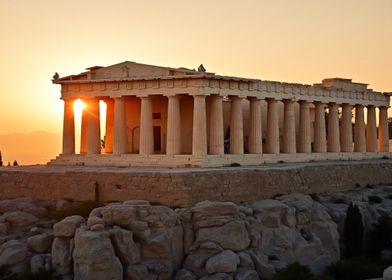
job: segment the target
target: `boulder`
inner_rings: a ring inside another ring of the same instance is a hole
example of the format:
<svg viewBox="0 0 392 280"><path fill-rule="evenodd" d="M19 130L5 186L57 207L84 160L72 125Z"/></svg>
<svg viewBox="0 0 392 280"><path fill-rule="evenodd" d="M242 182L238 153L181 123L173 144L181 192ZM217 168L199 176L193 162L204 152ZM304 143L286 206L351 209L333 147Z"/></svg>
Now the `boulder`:
<svg viewBox="0 0 392 280"><path fill-rule="evenodd" d="M199 279L202 280L233 280L233 278L230 274L222 273L216 273L216 274L205 276Z"/></svg>
<svg viewBox="0 0 392 280"><path fill-rule="evenodd" d="M214 216L231 216L235 215L239 213L239 207L235 204L231 202L217 202L207 201L204 201L197 203L191 210L193 214L193 218L195 221L200 220L204 220L209 217Z"/></svg>
<svg viewBox="0 0 392 280"><path fill-rule="evenodd" d="M113 204L111 204L104 207L100 208L100 214L107 225L115 225L128 229L130 221L134 220L138 220L137 208L135 207L136 206L117 203ZM91 212L90 216L93 214Z"/></svg>
<svg viewBox="0 0 392 280"><path fill-rule="evenodd" d="M34 252L39 253L43 253L48 251L51 247L53 240L53 234L49 233L41 233L43 234L38 234L30 237L26 240L28 245Z"/></svg>
<svg viewBox="0 0 392 280"><path fill-rule="evenodd" d="M383 275L383 280L392 280L392 266L389 266L388 268L384 270Z"/></svg>
<svg viewBox="0 0 392 280"><path fill-rule="evenodd" d="M52 265L60 275L65 276L72 274L73 269L72 262L72 255L74 247L74 240L69 238L59 237L54 239L51 252L52 258Z"/></svg>
<svg viewBox="0 0 392 280"><path fill-rule="evenodd" d="M174 278L174 280L195 280L198 278L193 273L186 269L182 269L178 270Z"/></svg>
<svg viewBox="0 0 392 280"><path fill-rule="evenodd" d="M49 254L39 254L41 255L36 255L31 258L30 263L30 268L31 272L36 273L40 271L41 270L49 270L51 267L51 255Z"/></svg>
<svg viewBox="0 0 392 280"><path fill-rule="evenodd" d="M280 227L282 218L285 214L288 211L289 207L283 203L276 200L268 199L266 200L258 201L251 204L251 205L255 212L257 216L265 226L273 228Z"/></svg>
<svg viewBox="0 0 392 280"><path fill-rule="evenodd" d="M26 270L29 264L29 254L27 246L24 242L17 240L12 240L6 242L1 245L0 250L0 266L5 265L9 266L12 271L17 272L21 272Z"/></svg>
<svg viewBox="0 0 392 280"><path fill-rule="evenodd" d="M240 260L238 256L232 251L228 250L224 250L218 254L208 259L205 266L206 271L211 274L219 272L228 272L226 273L234 272L239 264L240 264Z"/></svg>
<svg viewBox="0 0 392 280"><path fill-rule="evenodd" d="M15 211L13 212L6 212L3 216L8 223L13 227L15 227L19 228L28 226L38 221L38 218L34 216L31 214L21 211Z"/></svg>
<svg viewBox="0 0 392 280"><path fill-rule="evenodd" d="M149 279L149 274L148 270L146 266L142 264L136 264L134 265L129 265L126 270L126 279L131 280L142 280Z"/></svg>
<svg viewBox="0 0 392 280"><path fill-rule="evenodd" d="M75 248L73 252L74 268L74 280L81 280L88 279L101 280L110 279L112 280L123 279L123 269L120 261L116 256L109 237L109 233L101 231L94 232L79 228L75 234Z"/></svg>
<svg viewBox="0 0 392 280"><path fill-rule="evenodd" d="M85 219L81 216L75 215L73 216L69 216L65 218L59 222L55 224L54 225L53 229L54 231L54 235L57 237L73 237L75 234L76 229L83 223L85 222Z"/></svg>
<svg viewBox="0 0 392 280"><path fill-rule="evenodd" d="M43 218L47 216L48 212L46 208L42 207L38 207L34 206L35 207L31 207L23 209L23 211L32 215L39 218Z"/></svg>
<svg viewBox="0 0 392 280"><path fill-rule="evenodd" d="M0 213L12 212L18 210L22 210L30 207L34 207L35 206L31 198L18 198L16 199L1 200L0 203Z"/></svg>
<svg viewBox="0 0 392 280"><path fill-rule="evenodd" d="M254 265L251 257L249 253L242 251L244 252L238 252L237 255L239 256L240 260L240 267L245 268L254 268Z"/></svg>
<svg viewBox="0 0 392 280"><path fill-rule="evenodd" d="M234 280L258 280L260 279L257 272L255 270L251 269L239 269L235 272L234 276Z"/></svg>
<svg viewBox="0 0 392 280"><path fill-rule="evenodd" d="M258 250L252 250L250 253L251 256L256 270L261 279L271 280L275 274L275 269L273 265L269 264L268 259L268 257Z"/></svg>
<svg viewBox="0 0 392 280"><path fill-rule="evenodd" d="M183 267L184 268L191 271L197 275L198 276L204 274L205 274L205 272L204 267L207 260L209 259L210 255L204 254L189 254L186 258L184 262Z"/></svg>
<svg viewBox="0 0 392 280"><path fill-rule="evenodd" d="M66 209L70 207L70 202L66 200L62 199L61 199L57 201L56 200L56 204L55 207L56 211L61 211Z"/></svg>
<svg viewBox="0 0 392 280"><path fill-rule="evenodd" d="M103 224L101 225L105 226L105 223L103 219L95 216L92 216L88 218L87 222L87 226L90 228L95 225L99 224Z"/></svg>
<svg viewBox="0 0 392 280"><path fill-rule="evenodd" d="M119 227L115 227L109 231L111 240L116 254L119 258L122 264L126 267L132 264L135 264L141 261L140 249L135 243L133 239L133 235L131 231L125 230Z"/></svg>
<svg viewBox="0 0 392 280"><path fill-rule="evenodd" d="M250 242L248 232L246 229L244 221L238 220L227 223L220 227L203 228L199 229L196 233L196 242L200 243L205 242L212 241L217 243L224 249L236 251L244 250L249 246Z"/></svg>

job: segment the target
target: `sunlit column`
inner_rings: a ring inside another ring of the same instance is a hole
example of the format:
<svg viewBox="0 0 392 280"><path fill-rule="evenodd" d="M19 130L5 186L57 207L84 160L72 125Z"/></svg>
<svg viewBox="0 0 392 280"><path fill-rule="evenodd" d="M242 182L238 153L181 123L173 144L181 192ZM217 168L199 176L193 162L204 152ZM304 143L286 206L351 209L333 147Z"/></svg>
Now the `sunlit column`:
<svg viewBox="0 0 392 280"><path fill-rule="evenodd" d="M224 154L224 138L223 115L223 100L222 96L215 95L211 97L210 116L210 120L209 143L209 154Z"/></svg>
<svg viewBox="0 0 392 280"><path fill-rule="evenodd" d="M339 128L339 124L338 105L335 103L329 103L328 126L328 141L327 146L328 152L340 152L340 145Z"/></svg>
<svg viewBox="0 0 392 280"><path fill-rule="evenodd" d="M181 125L180 102L180 98L177 94L173 96L167 96L168 100L168 107L167 130L167 143L166 154L169 155L181 154Z"/></svg>
<svg viewBox="0 0 392 280"><path fill-rule="evenodd" d="M352 152L353 150L353 146L352 125L352 118L351 105L346 103L342 105L342 115L341 136L341 151L344 152Z"/></svg>
<svg viewBox="0 0 392 280"><path fill-rule="evenodd" d="M389 152L389 139L388 120L387 109L389 109L385 106L381 106L380 108L379 106L379 116L378 137L378 151L381 152Z"/></svg>
<svg viewBox="0 0 392 280"><path fill-rule="evenodd" d="M243 129L243 121L242 102L242 98L235 96L231 96L231 105L230 128L230 154L244 154Z"/></svg>
<svg viewBox="0 0 392 280"><path fill-rule="evenodd" d="M355 135L354 144L354 151L357 152L365 152L366 150L366 141L365 132L364 113L364 109L363 105L356 105L355 108L355 112L354 137Z"/></svg>
<svg viewBox="0 0 392 280"><path fill-rule="evenodd" d="M314 134L314 152L319 153L324 153L327 151L326 138L326 133L325 112L325 104L324 104L320 102L316 102L315 105L315 113Z"/></svg>
<svg viewBox="0 0 392 280"><path fill-rule="evenodd" d="M193 129L192 155L207 155L207 134L206 111L206 96L202 95L194 95L193 122Z"/></svg>
<svg viewBox="0 0 392 280"><path fill-rule="evenodd" d="M153 154L154 152L153 126L152 109L152 100L150 96L144 96L140 97L141 101L141 106L140 129L140 145L139 143L140 148L139 153L142 155L146 155Z"/></svg>
<svg viewBox="0 0 392 280"><path fill-rule="evenodd" d="M74 112L74 108L73 110L74 103L74 99L64 99L64 109L63 130L63 143L62 154L74 154L75 152L75 133Z"/></svg>
<svg viewBox="0 0 392 280"><path fill-rule="evenodd" d="M261 100L253 97L254 98L250 98L250 115L249 122L250 120L249 133L249 153L254 154L261 154L262 152L262 123Z"/></svg>
<svg viewBox="0 0 392 280"><path fill-rule="evenodd" d="M106 123L105 142L105 153L113 153L114 130L114 100L110 98L109 98L105 100L105 102L107 107L106 112Z"/></svg>
<svg viewBox="0 0 392 280"><path fill-rule="evenodd" d="M299 137L299 144L298 148L300 153L311 153L311 140L310 117L309 102L305 101L300 101L300 110Z"/></svg>
<svg viewBox="0 0 392 280"><path fill-rule="evenodd" d="M114 126L113 149L113 154L117 155L126 153L126 121L125 106L125 102L124 98L120 97L116 97L118 98L114 98Z"/></svg>
<svg viewBox="0 0 392 280"><path fill-rule="evenodd" d="M89 117L87 139L88 137L87 146L87 153L90 154L100 154L101 150L100 127L100 118L99 99L97 98L93 98L88 100L88 107Z"/></svg>
<svg viewBox="0 0 392 280"><path fill-rule="evenodd" d="M279 137L279 120L278 105L278 101L275 99L270 98L268 99L267 100L268 104L267 115L267 153L274 154L279 154L280 152Z"/></svg>
<svg viewBox="0 0 392 280"><path fill-rule="evenodd" d="M375 108L372 104L367 107L367 114L366 135L366 148L367 152L376 152L377 150L377 134L376 119L376 115Z"/></svg>
<svg viewBox="0 0 392 280"><path fill-rule="evenodd" d="M295 113L294 106L295 102L291 99L287 99L283 101L284 103L284 120L283 127L284 125L283 131L284 129L283 136L283 152L286 153L291 154L296 153L296 142L295 121Z"/></svg>
<svg viewBox="0 0 392 280"><path fill-rule="evenodd" d="M85 108L83 108L81 122L81 126L80 151L81 154L86 154L87 152L88 132L88 126L90 113L87 111L89 110L87 101L83 103L85 103Z"/></svg>

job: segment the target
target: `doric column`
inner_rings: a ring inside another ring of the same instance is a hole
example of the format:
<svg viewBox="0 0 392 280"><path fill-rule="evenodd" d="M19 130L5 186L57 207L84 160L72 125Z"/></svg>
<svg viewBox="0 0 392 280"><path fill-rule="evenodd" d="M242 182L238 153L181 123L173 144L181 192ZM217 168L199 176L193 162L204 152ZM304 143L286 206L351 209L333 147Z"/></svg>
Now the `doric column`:
<svg viewBox="0 0 392 280"><path fill-rule="evenodd" d="M89 108L88 109L88 105L85 101L85 107L82 112L81 125L81 130L80 149L80 153L82 154L86 154L87 152L88 133L88 126L90 113L88 112Z"/></svg>
<svg viewBox="0 0 392 280"><path fill-rule="evenodd" d="M279 120L278 105L278 101L275 99L270 98L272 99L267 99L268 104L267 115L267 153L274 154L279 154L280 152L279 137Z"/></svg>
<svg viewBox="0 0 392 280"><path fill-rule="evenodd" d="M74 154L75 152L75 134L74 113L74 108L73 110L74 103L74 99L64 99L64 109L63 130L63 141L62 154Z"/></svg>
<svg viewBox="0 0 392 280"><path fill-rule="evenodd" d="M210 116L210 120L209 143L209 154L224 154L224 138L223 115L223 100L221 96L215 95L211 97Z"/></svg>
<svg viewBox="0 0 392 280"><path fill-rule="evenodd" d="M340 137L341 135L341 151L344 152L351 152L353 151L353 147L352 126L352 120L351 105L346 103L342 105L342 115L341 132Z"/></svg>
<svg viewBox="0 0 392 280"><path fill-rule="evenodd" d="M125 102L124 98L120 97L116 97L118 98L114 98L114 125L113 154L117 155L126 153L126 121L125 106Z"/></svg>
<svg viewBox="0 0 392 280"><path fill-rule="evenodd" d="M377 150L377 134L376 119L376 115L375 108L372 104L367 107L367 114L366 135L366 148L367 152L376 152Z"/></svg>
<svg viewBox="0 0 392 280"><path fill-rule="evenodd" d="M338 105L335 103L329 103L328 125L328 141L327 146L328 152L340 152L340 147L339 126Z"/></svg>
<svg viewBox="0 0 392 280"><path fill-rule="evenodd" d="M105 142L105 153L113 153L114 130L114 100L110 98L109 98L105 100L106 106L106 123Z"/></svg>
<svg viewBox="0 0 392 280"><path fill-rule="evenodd" d="M172 96L167 96L168 100L168 107L167 130L167 143L166 154L169 155L181 154L181 124L180 103L180 99L178 95Z"/></svg>
<svg viewBox="0 0 392 280"><path fill-rule="evenodd" d="M300 110L299 137L299 144L298 148L300 153L311 153L311 140L310 117L309 102L305 101L300 101Z"/></svg>
<svg viewBox="0 0 392 280"><path fill-rule="evenodd" d="M140 97L141 101L141 106L140 129L140 135L139 154L144 155L154 154L154 148L153 129L152 106L152 100L150 96L144 96Z"/></svg>
<svg viewBox="0 0 392 280"><path fill-rule="evenodd" d="M206 102L206 95L194 95L193 122L193 130L192 155L207 155L207 133Z"/></svg>
<svg viewBox="0 0 392 280"><path fill-rule="evenodd" d="M249 153L254 154L261 154L262 152L262 121L261 104L261 100L256 98L250 98L250 115L249 119L250 123L249 130Z"/></svg>
<svg viewBox="0 0 392 280"><path fill-rule="evenodd" d="M243 121L242 102L242 98L235 96L231 96L231 106L230 129L230 154L244 154L243 129Z"/></svg>
<svg viewBox="0 0 392 280"><path fill-rule="evenodd" d="M296 153L296 142L295 121L295 115L294 104L295 104L293 100L291 100L287 99L283 101L284 103L284 119L283 146L283 152L291 154Z"/></svg>
<svg viewBox="0 0 392 280"><path fill-rule="evenodd" d="M389 152L389 135L388 122L387 109L389 109L385 106L381 106L380 108L379 106L379 116L378 137L378 151L381 152Z"/></svg>
<svg viewBox="0 0 392 280"><path fill-rule="evenodd" d="M325 112L325 104L324 104L320 102L316 102L315 105L315 113L314 134L314 152L319 153L324 153L327 151L326 138L326 133Z"/></svg>
<svg viewBox="0 0 392 280"><path fill-rule="evenodd" d="M366 141L365 132L364 113L364 109L363 105L356 105L355 108L355 114L354 135L355 136L354 143L354 151L357 152L365 152L366 150Z"/></svg>
<svg viewBox="0 0 392 280"><path fill-rule="evenodd" d="M93 98L88 100L88 111L89 115L88 119L87 152L89 154L100 154L101 150L100 127L100 116L99 103L99 99L95 98Z"/></svg>

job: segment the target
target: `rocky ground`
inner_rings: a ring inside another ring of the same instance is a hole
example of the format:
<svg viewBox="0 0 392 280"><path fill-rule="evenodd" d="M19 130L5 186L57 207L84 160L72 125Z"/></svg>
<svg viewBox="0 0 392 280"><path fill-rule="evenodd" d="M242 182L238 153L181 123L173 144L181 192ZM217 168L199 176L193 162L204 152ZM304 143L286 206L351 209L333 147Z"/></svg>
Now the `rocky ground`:
<svg viewBox="0 0 392 280"><path fill-rule="evenodd" d="M69 207L70 203L64 200L54 201L37 201L27 198L0 201L0 265L5 264L15 271L36 271L53 267L66 279L178 279L234 279L238 280L271 279L275 273L294 261L308 265L315 274L320 274L329 265L340 259L340 246L339 242L348 205L353 201L360 206L366 229L370 229L381 214L392 214L392 186L379 186L372 188L357 189L349 192L314 195L290 194L271 199L237 205L233 203L204 201L197 204L191 209L173 209L160 205L152 205L146 201L128 201L120 203L111 203L93 210L87 219L77 215L69 216L60 221L50 220L48 214Z"/></svg>

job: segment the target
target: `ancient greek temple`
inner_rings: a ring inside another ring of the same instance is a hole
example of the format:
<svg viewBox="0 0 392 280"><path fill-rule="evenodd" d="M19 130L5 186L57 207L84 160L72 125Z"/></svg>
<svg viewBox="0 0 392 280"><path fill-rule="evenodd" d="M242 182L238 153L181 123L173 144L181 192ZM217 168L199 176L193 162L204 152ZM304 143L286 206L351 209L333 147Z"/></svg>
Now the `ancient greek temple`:
<svg viewBox="0 0 392 280"><path fill-rule="evenodd" d="M197 69L161 67L127 61L107 67L94 66L79 74L64 77L54 76L53 83L61 85L61 98L64 102L63 153L49 163L62 165L129 166L203 167L246 165L259 165L264 163L317 161L324 160L355 160L373 158L390 157L387 110L389 106L389 94L374 91L366 84L353 82L349 79L336 78L324 79L320 84L308 85L217 75L206 71L202 65ZM75 151L75 123L73 103L78 98L86 104L81 120L80 151ZM101 131L100 100L106 103L105 131Z"/></svg>

